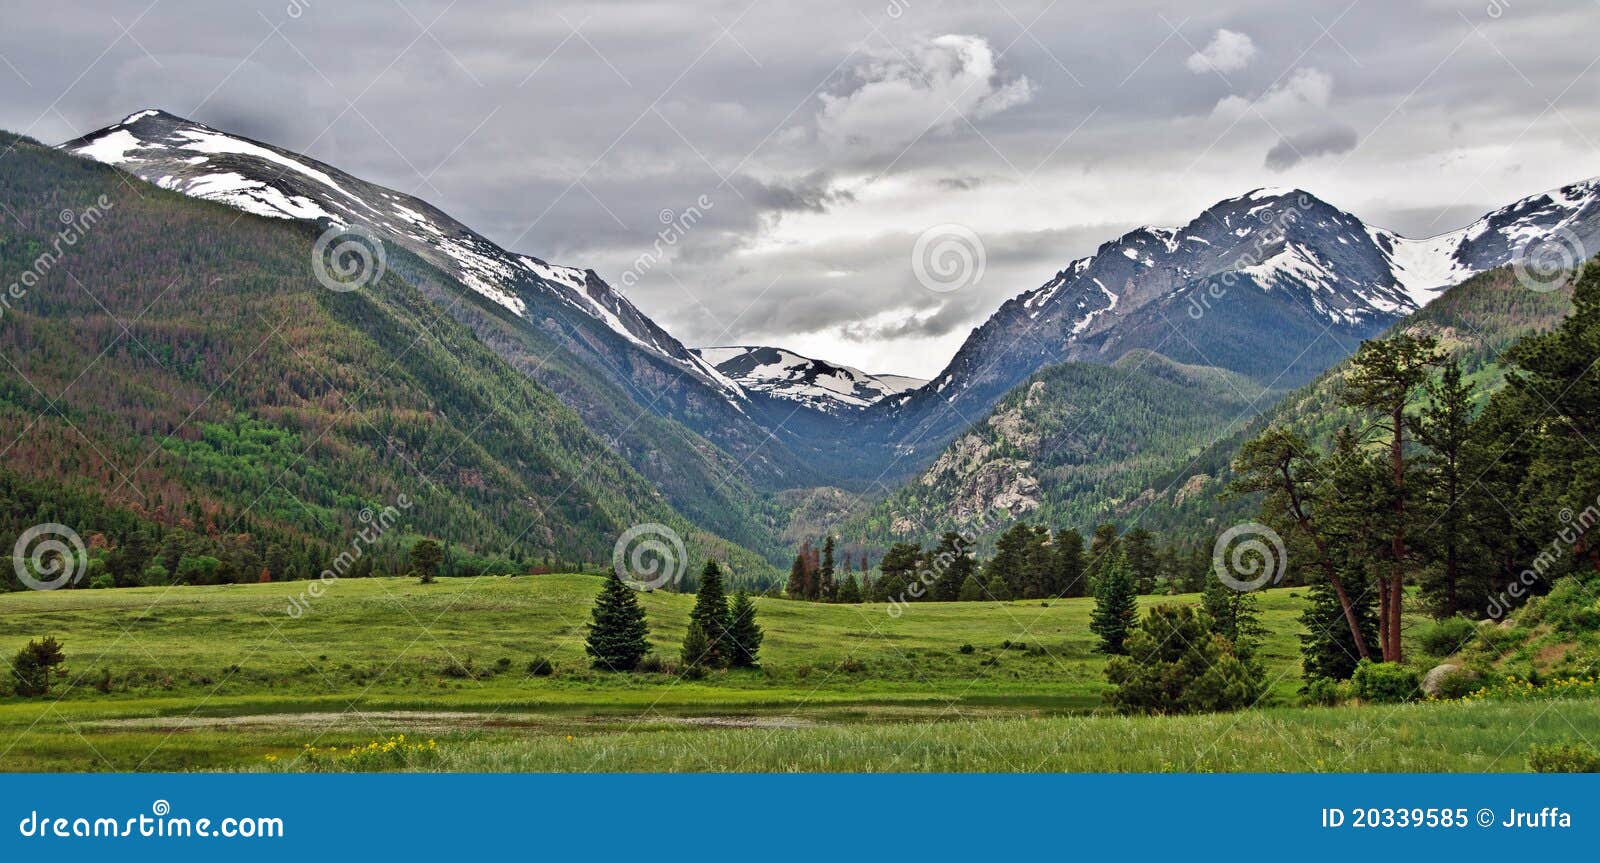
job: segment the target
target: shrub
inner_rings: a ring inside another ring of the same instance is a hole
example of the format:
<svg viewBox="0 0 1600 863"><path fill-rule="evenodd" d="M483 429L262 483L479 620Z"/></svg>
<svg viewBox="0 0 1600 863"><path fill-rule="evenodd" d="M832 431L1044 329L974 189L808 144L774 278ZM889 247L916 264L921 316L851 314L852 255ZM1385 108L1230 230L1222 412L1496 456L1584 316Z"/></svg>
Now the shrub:
<svg viewBox="0 0 1600 863"><path fill-rule="evenodd" d="M1423 629L1418 638L1421 646L1430 655L1442 657L1456 653L1476 636L1478 626L1468 619L1457 616L1443 619L1435 622Z"/></svg>
<svg viewBox="0 0 1600 863"><path fill-rule="evenodd" d="M1308 682L1304 689L1304 696L1307 704L1326 706L1332 706L1341 703L1348 697L1349 689L1344 682L1328 678L1317 678Z"/></svg>
<svg viewBox="0 0 1600 863"><path fill-rule="evenodd" d="M1376 663L1363 659L1357 664L1352 680L1353 695L1364 700L1383 703L1398 703L1415 699L1419 693L1419 677L1416 669L1397 663Z"/></svg>
<svg viewBox="0 0 1600 863"><path fill-rule="evenodd" d="M967 643L960 646L959 651L960 653L969 655L974 653L975 649L973 645L969 643Z"/></svg>
<svg viewBox="0 0 1600 863"><path fill-rule="evenodd" d="M541 677L544 676L550 676L554 671L554 667L551 661L544 657L537 657L527 663L526 670L528 675Z"/></svg>
<svg viewBox="0 0 1600 863"><path fill-rule="evenodd" d="M1586 699L1600 697L1600 678L1571 676L1544 681L1533 670L1526 679L1508 675L1499 680L1482 684L1467 694L1465 698L1472 700L1533 700Z"/></svg>
<svg viewBox="0 0 1600 863"><path fill-rule="evenodd" d="M153 561L146 565L140 576L140 584L147 586L164 586L170 583L170 575L166 566L158 561Z"/></svg>
<svg viewBox="0 0 1600 863"><path fill-rule="evenodd" d="M1108 681L1115 687L1107 696L1107 701L1122 713L1189 713L1233 710L1249 706L1259 698L1264 688L1259 670L1241 661L1234 653L1232 644L1224 637L1208 632L1206 619L1192 606L1161 605L1152 608L1125 639L1126 656L1114 656L1105 668Z"/></svg>
<svg viewBox="0 0 1600 863"><path fill-rule="evenodd" d="M452 657L446 660L441 669L441 673L448 677L459 679L475 679L477 675L473 667L473 662L470 657L463 663Z"/></svg>
<svg viewBox="0 0 1600 863"><path fill-rule="evenodd" d="M651 653L642 658L634 670L641 673L662 674L676 674L678 669L677 664L664 658L657 654Z"/></svg>
<svg viewBox="0 0 1600 863"><path fill-rule="evenodd" d="M1443 676L1439 683L1439 687L1435 699L1459 699L1464 698L1482 689L1485 685L1483 674L1475 669L1467 668L1461 668Z"/></svg>
<svg viewBox="0 0 1600 863"><path fill-rule="evenodd" d="M1535 745L1530 750L1528 759L1530 770L1539 773L1600 773L1600 752L1593 747L1585 744L1570 744L1566 745Z"/></svg>

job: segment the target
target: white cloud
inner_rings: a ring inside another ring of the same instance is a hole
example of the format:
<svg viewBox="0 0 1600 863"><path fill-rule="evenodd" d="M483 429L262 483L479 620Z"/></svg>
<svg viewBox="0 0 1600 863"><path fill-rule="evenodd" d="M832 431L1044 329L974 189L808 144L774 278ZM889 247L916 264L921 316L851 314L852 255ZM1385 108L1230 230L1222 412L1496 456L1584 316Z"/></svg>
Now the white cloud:
<svg viewBox="0 0 1600 863"><path fill-rule="evenodd" d="M1186 62L1187 69L1196 74L1204 74L1214 70L1223 73L1244 69L1258 51L1249 35L1225 29L1218 29L1207 46L1189 57Z"/></svg>
<svg viewBox="0 0 1600 863"><path fill-rule="evenodd" d="M1308 111L1319 112L1327 108L1332 95L1333 79L1327 74L1309 66L1296 70L1288 79L1273 87L1253 102L1241 96L1231 95L1220 100L1213 109L1213 116L1231 119L1253 108L1270 119L1303 117Z"/></svg>
<svg viewBox="0 0 1600 863"><path fill-rule="evenodd" d="M975 121L1030 101L1034 86L1022 75L1007 81L999 72L992 47L980 36L950 34L916 44L908 50L877 57L856 70L857 87L843 94L821 94L822 107L817 116L817 129L823 142L834 148L876 151L905 146L926 132L945 132L967 121Z"/></svg>

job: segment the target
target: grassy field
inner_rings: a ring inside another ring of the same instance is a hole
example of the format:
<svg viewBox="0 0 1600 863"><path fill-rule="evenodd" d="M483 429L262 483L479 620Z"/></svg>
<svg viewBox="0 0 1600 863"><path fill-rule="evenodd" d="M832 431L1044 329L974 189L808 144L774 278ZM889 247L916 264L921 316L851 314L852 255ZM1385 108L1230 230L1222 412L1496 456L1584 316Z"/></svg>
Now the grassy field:
<svg viewBox="0 0 1600 863"><path fill-rule="evenodd" d="M305 766L304 746L348 748L399 735L438 741L427 755L374 766L466 770L1018 770L1519 769L1527 744L1573 738L1572 727L1600 728L1593 705L1425 705L1401 709L1399 724L1381 718L1389 708L1306 709L1287 707L1230 716L1130 720L1095 714L1105 687L1088 622L1090 600L918 604L893 618L884 605L845 606L759 600L758 614L767 634L761 670L719 673L694 682L663 674L605 674L589 670L583 652L584 627L599 578L555 575L416 583L395 578L337 582L296 617L286 611L307 583L0 594L0 651L8 657L30 638L54 634L66 647L70 681L48 699L0 698L0 770L268 769ZM1271 703L1293 705L1299 684L1296 634L1301 597L1291 589L1261 594ZM693 597L657 593L643 597L658 652L674 657ZM526 666L537 657L553 662L554 675L532 676ZM1403 747L1365 745L1388 739Z"/></svg>

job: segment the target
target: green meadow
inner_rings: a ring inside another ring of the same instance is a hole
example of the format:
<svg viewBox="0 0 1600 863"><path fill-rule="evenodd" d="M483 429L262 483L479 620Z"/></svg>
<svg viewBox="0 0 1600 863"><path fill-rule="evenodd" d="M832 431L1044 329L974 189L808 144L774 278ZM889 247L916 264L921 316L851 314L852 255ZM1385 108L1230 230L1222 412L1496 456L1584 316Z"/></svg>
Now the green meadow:
<svg viewBox="0 0 1600 863"><path fill-rule="evenodd" d="M1260 594L1269 695L1260 710L1214 716L1122 718L1102 709L1104 661L1087 626L1092 600L912 604L896 617L885 604L830 605L761 598L762 668L688 679L665 673L611 674L590 670L582 647L590 605L602 582L592 575L464 579L367 579L338 581L313 598L309 582L0 594L0 652L9 657L29 639L54 634L65 647L67 674L47 698L0 698L0 770L321 770L317 753L396 741L389 756L357 763L367 769L603 771L744 770L1524 770L1529 745L1600 737L1600 702L1431 704L1318 708L1299 706L1298 615L1304 599L1294 588ZM642 596L658 655L674 660L694 597L657 592ZM1144 597L1144 603L1197 601L1184 597Z"/></svg>

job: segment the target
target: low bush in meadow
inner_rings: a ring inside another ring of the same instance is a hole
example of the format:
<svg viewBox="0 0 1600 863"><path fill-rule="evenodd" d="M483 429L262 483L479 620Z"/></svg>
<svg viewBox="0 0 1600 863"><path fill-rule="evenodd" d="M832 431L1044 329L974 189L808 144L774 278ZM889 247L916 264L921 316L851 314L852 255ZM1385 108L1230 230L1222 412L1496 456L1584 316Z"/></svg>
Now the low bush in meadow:
<svg viewBox="0 0 1600 863"><path fill-rule="evenodd" d="M1540 773L1600 773L1600 751L1586 744L1555 744L1551 745L1535 745L1529 751L1529 766L1532 771Z"/></svg>

